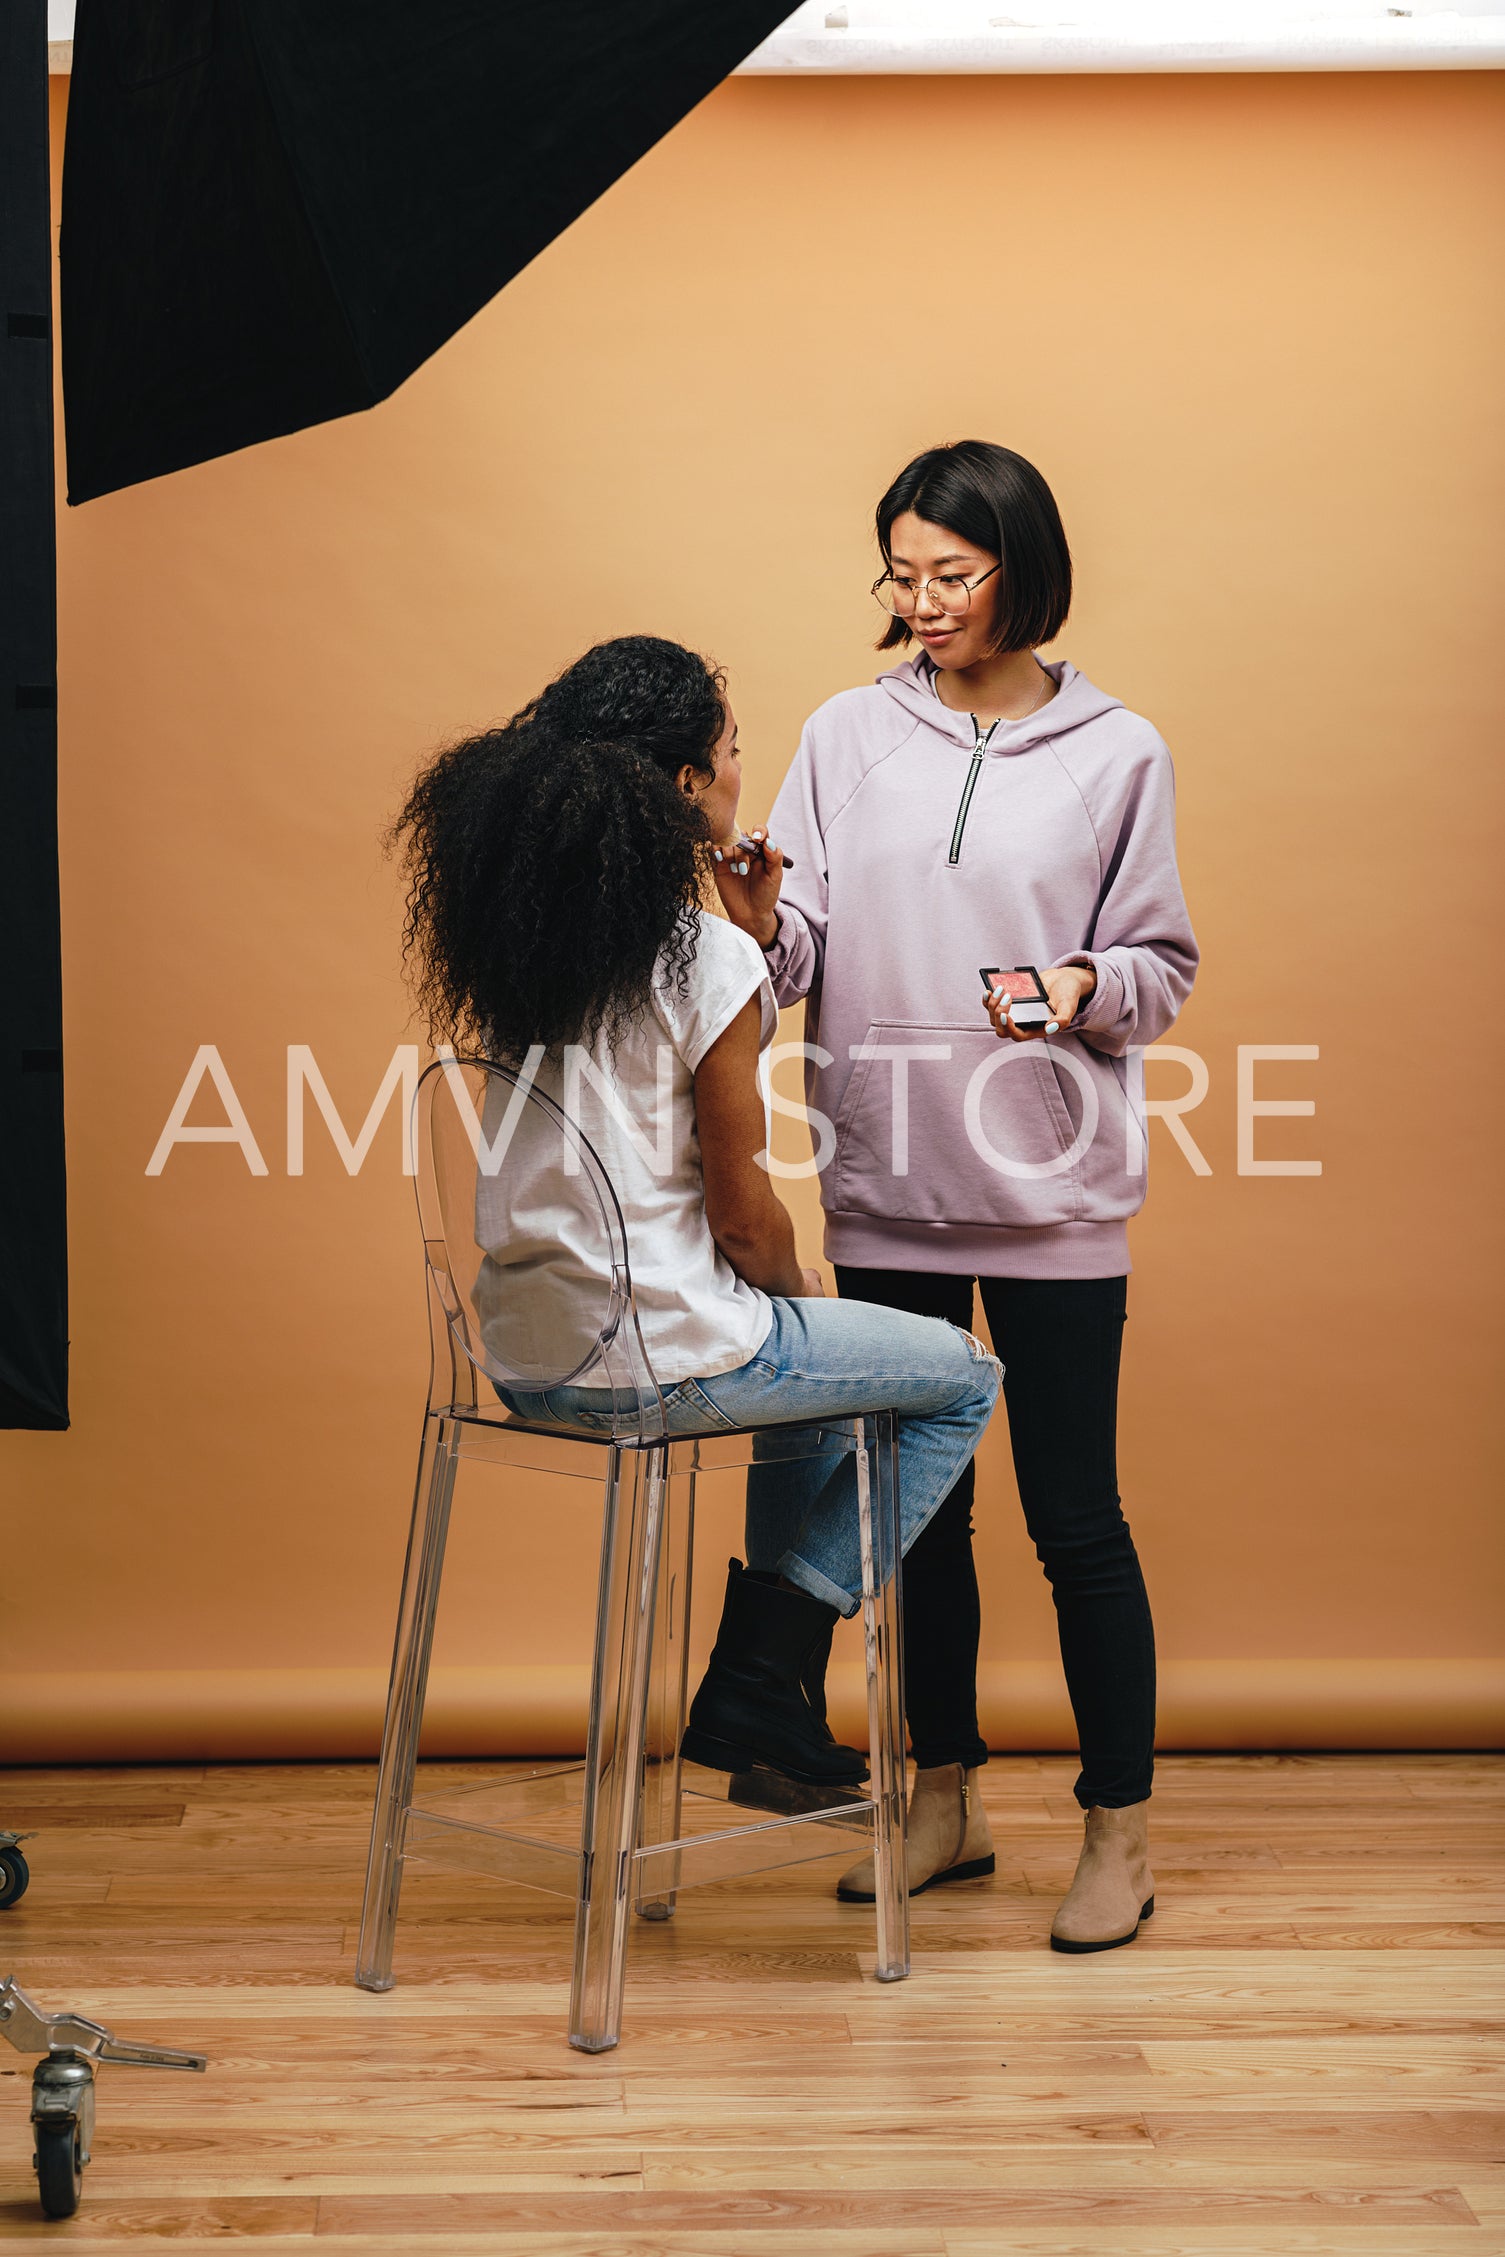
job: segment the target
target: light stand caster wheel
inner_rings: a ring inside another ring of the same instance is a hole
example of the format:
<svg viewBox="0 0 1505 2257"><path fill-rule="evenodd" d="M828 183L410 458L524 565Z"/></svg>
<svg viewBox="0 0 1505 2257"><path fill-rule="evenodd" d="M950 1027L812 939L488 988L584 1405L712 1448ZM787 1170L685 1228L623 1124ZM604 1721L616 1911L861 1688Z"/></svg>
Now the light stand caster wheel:
<svg viewBox="0 0 1505 2257"><path fill-rule="evenodd" d="M31 2114L34 2133L34 2162L42 2211L49 2217L71 2217L79 2208L84 2168L90 2160L95 2106L93 2062L76 2052L57 2051L41 2059L33 2073Z"/></svg>
<svg viewBox="0 0 1505 2257"><path fill-rule="evenodd" d="M102 2060L139 2066L204 2071L206 2058L173 2049L143 2046L117 2039L109 2028L73 2011L46 2011L10 1976L0 1977L0 2035L20 2053L42 2053L32 2076L31 2119L34 2131L34 2161L42 2210L50 2219L74 2216L80 2204L83 2171L90 2161L95 2119L95 2064ZM15 1835L0 1835L0 1850L13 1853Z"/></svg>
<svg viewBox="0 0 1505 2257"><path fill-rule="evenodd" d="M0 1846L0 1909L7 1909L16 1904L26 1891L30 1878L29 1867L23 1854L13 1845Z"/></svg>
<svg viewBox="0 0 1505 2257"><path fill-rule="evenodd" d="M81 2131L78 2123L65 2121L53 2122L41 2121L34 2125L35 2152L34 2157L41 2207L46 2217L61 2218L74 2215L79 2207L82 2188L83 2160Z"/></svg>

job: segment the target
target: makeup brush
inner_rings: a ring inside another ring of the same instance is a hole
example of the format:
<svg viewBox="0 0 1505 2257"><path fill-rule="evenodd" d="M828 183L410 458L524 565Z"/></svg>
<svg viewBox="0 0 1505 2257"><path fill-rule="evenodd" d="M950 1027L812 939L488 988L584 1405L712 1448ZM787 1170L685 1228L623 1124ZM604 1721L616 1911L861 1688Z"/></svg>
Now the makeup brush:
<svg viewBox="0 0 1505 2257"><path fill-rule="evenodd" d="M733 853L764 855L767 842L760 842L744 838L737 840ZM733 862L730 866L735 873L744 875L748 874L747 864ZM795 867L793 860L786 856L782 863L782 869L788 871ZM722 859L721 849L714 852L718 861Z"/></svg>

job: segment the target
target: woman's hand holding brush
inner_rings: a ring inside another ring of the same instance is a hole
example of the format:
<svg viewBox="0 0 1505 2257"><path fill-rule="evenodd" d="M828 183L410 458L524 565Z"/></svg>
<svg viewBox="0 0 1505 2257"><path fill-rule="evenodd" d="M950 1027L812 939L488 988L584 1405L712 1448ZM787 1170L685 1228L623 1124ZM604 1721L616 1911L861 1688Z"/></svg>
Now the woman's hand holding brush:
<svg viewBox="0 0 1505 2257"><path fill-rule="evenodd" d="M764 949L772 945L778 931L777 908L784 870L794 867L767 837L766 831L760 829L713 848L712 868L719 896L731 921L748 932Z"/></svg>

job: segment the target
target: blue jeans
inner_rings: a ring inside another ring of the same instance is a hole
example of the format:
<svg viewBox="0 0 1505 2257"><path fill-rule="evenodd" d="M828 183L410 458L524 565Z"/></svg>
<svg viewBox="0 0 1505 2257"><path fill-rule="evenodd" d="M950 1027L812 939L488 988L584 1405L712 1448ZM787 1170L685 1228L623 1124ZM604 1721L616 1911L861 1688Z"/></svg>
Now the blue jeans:
<svg viewBox="0 0 1505 2257"><path fill-rule="evenodd" d="M664 1390L669 1433L688 1435L843 1417L888 1409L896 1411L902 1549L907 1552L970 1461L999 1393L1001 1366L970 1334L945 1321L842 1299L774 1297L772 1329L752 1360L729 1372L688 1380ZM855 1461L850 1452L756 1462L749 1472L747 1507L748 1566L774 1570L845 1617L858 1611L861 1587ZM534 1395L508 1389L503 1398L514 1412L533 1421L608 1433L613 1417L609 1390L565 1387Z"/></svg>

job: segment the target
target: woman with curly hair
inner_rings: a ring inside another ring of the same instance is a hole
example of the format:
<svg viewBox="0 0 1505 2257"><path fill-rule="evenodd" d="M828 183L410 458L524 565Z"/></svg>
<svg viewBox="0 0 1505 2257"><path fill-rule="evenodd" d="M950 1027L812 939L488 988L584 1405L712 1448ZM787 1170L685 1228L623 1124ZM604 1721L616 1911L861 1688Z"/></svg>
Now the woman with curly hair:
<svg viewBox="0 0 1505 2257"><path fill-rule="evenodd" d="M998 1395L999 1367L969 1332L934 1318L823 1298L819 1274L799 1265L791 1220L760 1161L768 1133L757 1065L778 1021L768 970L758 944L710 908L717 859L736 859L740 779L736 724L720 672L674 642L634 635L592 649L507 724L450 746L420 775L393 829L410 877L405 948L434 1034L530 1068L534 1085L567 1109L602 1158L623 1206L638 1318L675 1435L897 1409L903 1545L912 1543L970 1458ZM837 1618L858 1611L860 1579L854 1473L849 1455L829 1465L819 1488L780 1498L797 1469L764 1462L749 1480L790 1534L779 1557L756 1571L732 1562L716 1649L692 1708L683 1752L712 1767L741 1773L760 1763L798 1779L848 1783L865 1775L862 1755L835 1742L804 1686ZM546 1217L570 1204L561 1151L506 1179L508 1214L482 1233L493 1263L550 1245L551 1285L563 1262L583 1306L602 1304L607 1255L557 1241ZM527 1419L598 1433L613 1419L609 1388L574 1385L503 1399ZM673 1125L666 1157L659 1116L667 1096Z"/></svg>

